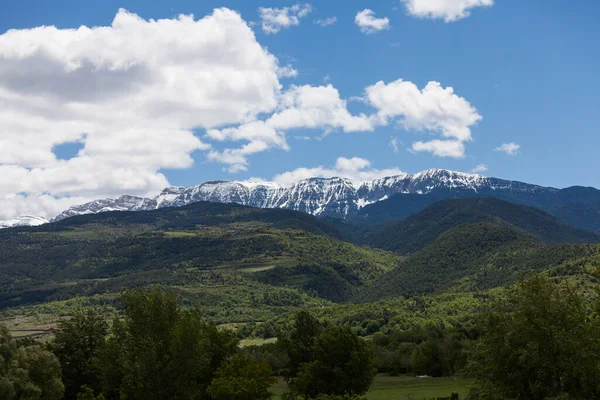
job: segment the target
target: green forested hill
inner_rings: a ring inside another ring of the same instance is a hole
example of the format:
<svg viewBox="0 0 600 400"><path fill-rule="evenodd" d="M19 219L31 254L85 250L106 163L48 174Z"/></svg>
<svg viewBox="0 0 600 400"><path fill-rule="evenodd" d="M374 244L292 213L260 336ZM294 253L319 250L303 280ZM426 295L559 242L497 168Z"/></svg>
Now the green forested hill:
<svg viewBox="0 0 600 400"><path fill-rule="evenodd" d="M405 218L369 228L362 240L371 246L393 251L399 254L410 254L422 248L443 233L456 226L467 223L486 222L512 227L534 236L546 244L567 243L600 243L600 236L590 232L574 228L543 211L536 208L510 203L494 198L470 198L466 199L447 200L438 202L418 213Z"/></svg>
<svg viewBox="0 0 600 400"><path fill-rule="evenodd" d="M165 208L149 211L127 212L109 212L72 217L57 222L36 227L28 227L0 230L0 239L13 236L21 232L62 232L83 231L89 234L91 239L98 238L103 239L107 236L117 236L122 234L155 231L184 230L195 230L207 227L222 226L237 223L264 223L273 228L282 229L297 229L339 238L340 233L334 226L326 221L305 213L279 209L262 209L231 204L204 202L197 202L184 207Z"/></svg>
<svg viewBox="0 0 600 400"><path fill-rule="evenodd" d="M358 247L336 239L339 235L338 230L326 222L310 215L286 210L263 210L240 206L211 203L197 203L185 207L144 212L116 212L76 217L34 228L7 229L0 233L0 306L20 305L53 300L118 292L126 287L151 284L166 284L170 286L201 285L206 280L232 282L224 275L234 273L250 282L256 280L279 286L302 290L318 297L341 301L354 294L359 287L371 282L396 264L399 258L386 252ZM253 275L272 269L282 272L286 276L277 280L259 279ZM305 280L307 267L311 270L310 277Z"/></svg>
<svg viewBox="0 0 600 400"><path fill-rule="evenodd" d="M531 235L504 224L485 222L455 226L402 262L393 270L380 277L373 285L364 288L356 299L360 301L374 301L401 296L408 297L449 292L471 292L509 285L531 272L549 271L567 263L573 263L582 258L600 255L600 248L596 245L562 245L546 246Z"/></svg>
<svg viewBox="0 0 600 400"><path fill-rule="evenodd" d="M598 221L600 218L600 204L587 204L565 203L549 206L549 212L562 220L569 221L574 225L590 231L594 231L596 234L600 234L600 228Z"/></svg>

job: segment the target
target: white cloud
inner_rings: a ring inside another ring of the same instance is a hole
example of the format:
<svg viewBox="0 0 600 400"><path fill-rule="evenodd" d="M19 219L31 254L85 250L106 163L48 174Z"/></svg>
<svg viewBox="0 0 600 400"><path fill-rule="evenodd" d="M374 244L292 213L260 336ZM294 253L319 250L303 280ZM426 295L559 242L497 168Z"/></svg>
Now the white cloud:
<svg viewBox="0 0 600 400"><path fill-rule="evenodd" d="M436 156L441 157L463 158L465 154L465 147L463 142L455 140L436 140L438 139L425 142L421 141L413 143L412 150L416 152L429 152Z"/></svg>
<svg viewBox="0 0 600 400"><path fill-rule="evenodd" d="M400 151L398 139L395 137L393 137L390 139L389 146L392 148L393 152L397 154Z"/></svg>
<svg viewBox="0 0 600 400"><path fill-rule="evenodd" d="M318 26L324 27L332 25L336 23L337 21L337 17L333 16L334 17L323 18L325 19L319 19L315 21L315 24L320 25Z"/></svg>
<svg viewBox="0 0 600 400"><path fill-rule="evenodd" d="M391 118L400 118L399 122L407 130L427 131L431 133L437 133L447 140L434 140L427 142L420 141L413 144L413 151L427 151L441 157L464 157L465 147L463 143L472 140L471 127L482 119L475 108L465 99L456 95L452 87L443 88L440 83L431 81L421 90L413 83L399 79L388 84L381 81L371 86L366 89L367 97L371 105L378 109L377 118L379 124L388 124Z"/></svg>
<svg viewBox="0 0 600 400"><path fill-rule="evenodd" d="M434 19L444 19L445 22L453 22L470 16L471 9L478 7L490 7L494 5L494 0L400 0L404 3L408 13L416 17Z"/></svg>
<svg viewBox="0 0 600 400"><path fill-rule="evenodd" d="M287 66L282 66L277 69L277 75L281 78L290 78L297 77L299 72L290 65L285 65Z"/></svg>
<svg viewBox="0 0 600 400"><path fill-rule="evenodd" d="M482 173L487 171L488 170L488 166L485 164L478 164L470 171L473 173Z"/></svg>
<svg viewBox="0 0 600 400"><path fill-rule="evenodd" d="M370 34L374 33L378 31L389 29L390 26L388 17L382 18L376 18L374 12L369 9L365 9L365 10L358 12L355 18L355 22L363 33Z"/></svg>
<svg viewBox="0 0 600 400"><path fill-rule="evenodd" d="M310 4L306 3L307 4L296 4L290 7L278 8L259 8L259 13L262 22L261 25L264 32L268 34L274 34L279 32L280 30L288 28L292 26L296 26L300 24L300 19L308 15L312 9Z"/></svg>
<svg viewBox="0 0 600 400"><path fill-rule="evenodd" d="M482 119L475 108L465 99L456 95L452 87L443 88L440 83L431 81L421 90L413 83L400 79L388 84L381 81L365 89L369 102L379 110L379 115L384 122L391 118L400 117L402 126L407 129L426 130L440 133L445 137L465 141L471 140L471 132L470 127Z"/></svg>
<svg viewBox="0 0 600 400"><path fill-rule="evenodd" d="M513 156L517 154L521 146L520 145L513 142L509 142L511 143L505 143L498 147L493 150L499 152L504 152L509 155Z"/></svg>
<svg viewBox="0 0 600 400"><path fill-rule="evenodd" d="M290 149L284 137L287 131L300 128L309 129L320 129L327 133L340 129L345 132L372 131L374 127L373 121L365 114L353 115L348 111L346 101L341 98L337 89L330 84L325 86L313 86L307 85L301 86L291 85L289 89L280 96L278 110L264 121L252 121L234 128L230 128L219 130L209 130L206 135L214 140L225 141L223 140L248 141L252 146L252 151L247 150L246 146L236 149L229 149L219 153L215 152L211 153L210 160L229 164L228 171L244 171L248 163L245 156L272 148Z"/></svg>
<svg viewBox="0 0 600 400"><path fill-rule="evenodd" d="M211 146L194 135L194 129L210 129L227 124L238 124L255 119L257 115L275 110L279 99L281 69L276 58L257 42L253 32L237 13L227 9L216 9L212 14L199 20L183 15L173 19L147 20L120 9L111 26L71 29L59 29L51 26L9 31L0 36L0 127L0 219L9 219L25 212L50 217L64 207L85 199L123 194L154 194L169 183L160 170L166 168L187 168L193 164L192 153L198 150L208 150ZM57 145L80 140L85 145L79 154L69 160L58 160L51 150Z"/></svg>
<svg viewBox="0 0 600 400"><path fill-rule="evenodd" d="M371 168L371 161L357 157L349 158L339 157L336 162L335 166L331 167L320 166L312 168L299 168L291 171L276 175L273 179L274 182L285 186L290 185L300 180L315 177L331 178L332 177L341 177L350 179L351 181L358 182L368 181L383 177L402 175L406 175L403 171L398 168L392 168L380 170Z"/></svg>
<svg viewBox="0 0 600 400"><path fill-rule="evenodd" d="M263 121L253 121L232 128L209 130L206 135L211 139L221 141L248 141L251 146L211 153L209 159L227 164L229 171L245 171L248 165L247 156L273 148L289 149L285 136L287 131L295 129L319 129L326 135L338 130L345 132L365 132L372 131L379 126L387 125L396 120L407 130L427 131L432 134L439 134L447 140L435 140L427 143L421 142L415 143L412 147L414 151L427 151L441 157L464 157L465 149L464 142L472 140L471 127L482 118L471 104L463 98L456 95L452 87L444 88L437 82L430 82L422 91L413 83L400 80L389 83L379 82L365 89L366 96L360 98L363 103L374 108L376 112L369 115L365 114L352 115L347 108L347 101L341 98L337 89L330 84L323 86L292 86L280 95L278 109Z"/></svg>

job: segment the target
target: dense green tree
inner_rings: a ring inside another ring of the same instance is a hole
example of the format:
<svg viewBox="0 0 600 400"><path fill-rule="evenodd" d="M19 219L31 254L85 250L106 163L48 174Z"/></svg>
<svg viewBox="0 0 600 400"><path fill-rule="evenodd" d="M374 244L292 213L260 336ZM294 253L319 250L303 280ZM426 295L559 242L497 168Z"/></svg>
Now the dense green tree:
<svg viewBox="0 0 600 400"><path fill-rule="evenodd" d="M600 398L600 343L597 322L589 317L587 308L581 295L568 285L556 285L541 276L534 276L518 285L510 294L507 302L501 304L486 316L485 334L480 341L472 367L481 382L470 397L474 398L489 399L505 397L532 400L555 398L589 399Z"/></svg>
<svg viewBox="0 0 600 400"><path fill-rule="evenodd" d="M18 346L17 342L13 341L6 327L0 324L0 398L4 400L58 400L62 398L64 393L64 386L61 380L61 370L59 361L54 354L39 345L30 345Z"/></svg>
<svg viewBox="0 0 600 400"><path fill-rule="evenodd" d="M79 309L74 312L70 319L59 321L59 329L51 346L52 350L61 363L63 381L65 385L65 399L70 400L75 398L85 384L92 392L100 390L99 356L104 349L105 339L108 333L108 325L102 316L91 309Z"/></svg>
<svg viewBox="0 0 600 400"><path fill-rule="evenodd" d="M289 359L286 374L286 378L290 381L297 376L302 364L314 361L314 347L316 339L323 330L321 323L307 311L301 311L296 314L293 328L289 336L281 339L281 346L287 352Z"/></svg>
<svg viewBox="0 0 600 400"><path fill-rule="evenodd" d="M275 383L275 379L272 375L272 371L267 363L253 361L242 355L238 355L225 362L217 371L208 391L214 400L268 400L271 396L269 390L270 386Z"/></svg>
<svg viewBox="0 0 600 400"><path fill-rule="evenodd" d="M422 375L430 375L436 377L442 376L444 373L444 361L439 339L432 338L422 343L412 352L411 359L412 370L415 374Z"/></svg>
<svg viewBox="0 0 600 400"><path fill-rule="evenodd" d="M376 372L372 361L372 357L367 343L355 335L348 326L343 327L331 326L318 336L313 347L314 355L314 360L301 365L299 373L292 385L292 389L307 398L314 398L320 394L331 395L354 396L361 395L367 392L372 382Z"/></svg>
<svg viewBox="0 0 600 400"><path fill-rule="evenodd" d="M170 399L197 399L208 398L207 391L215 372L226 360L238 351L238 340L232 333L217 329L214 324L205 322L197 311L183 311L178 306L174 294L156 289L141 289L124 294L122 301L125 307L123 321L116 320L113 325L113 335L108 341L102 358L103 370L103 393L111 398L163 400Z"/></svg>

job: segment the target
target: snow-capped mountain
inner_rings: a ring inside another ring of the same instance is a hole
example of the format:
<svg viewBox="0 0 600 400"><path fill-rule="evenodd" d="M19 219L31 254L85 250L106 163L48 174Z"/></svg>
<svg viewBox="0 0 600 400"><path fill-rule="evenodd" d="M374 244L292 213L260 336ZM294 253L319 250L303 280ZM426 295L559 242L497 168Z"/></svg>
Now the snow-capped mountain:
<svg viewBox="0 0 600 400"><path fill-rule="evenodd" d="M210 181L197 185L186 187L169 187L153 198L145 198L132 196L122 196L116 199L102 199L69 208L51 220L57 221L73 216L111 211L144 211L167 207L178 207L201 201L239 204L262 208L279 208L290 209L320 216L351 218L364 207L388 198L396 194L433 194L441 198L450 198L472 196L496 196L504 198L515 198L515 202L534 205L556 194L560 190L523 183L440 169L432 169L420 173L382 178L366 182L354 182L345 178L311 178L299 181L289 186L283 186L270 182L238 181ZM0 223L0 227L31 225L38 225L48 221L34 217L23 217L15 220Z"/></svg>
<svg viewBox="0 0 600 400"><path fill-rule="evenodd" d="M24 226L36 226L44 224L49 222L47 219L40 217L25 215L13 219L4 221L0 221L0 228L6 228Z"/></svg>
<svg viewBox="0 0 600 400"><path fill-rule="evenodd" d="M132 211L149 210L166 207L179 207L195 202L204 201L239 204L262 208L279 208L290 209L320 216L349 217L365 206L387 198L395 194L426 194L443 191L451 198L453 194L505 191L518 192L522 194L549 193L558 190L523 183L490 178L475 174L470 174L438 169L432 169L421 173L382 178L367 182L354 182L344 178L312 178L299 181L289 186L283 186L268 182L234 181L211 181L188 187L169 187L153 198L145 198L130 196L123 196L116 199L103 199L72 207L55 217L52 221L58 221L72 216L109 211Z"/></svg>

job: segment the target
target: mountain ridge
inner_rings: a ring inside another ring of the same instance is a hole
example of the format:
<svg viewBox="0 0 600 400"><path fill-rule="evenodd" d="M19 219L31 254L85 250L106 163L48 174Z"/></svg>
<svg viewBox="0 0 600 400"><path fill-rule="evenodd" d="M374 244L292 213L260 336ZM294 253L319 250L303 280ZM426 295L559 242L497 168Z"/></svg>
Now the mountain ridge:
<svg viewBox="0 0 600 400"><path fill-rule="evenodd" d="M575 216L558 206L561 215L573 220L590 225L588 219L579 216L600 204L600 191L593 188L577 188L559 189L531 184L441 169L430 169L417 173L380 178L369 181L354 182L346 178L308 178L286 186L264 181L210 181L186 187L169 187L153 198L124 195L116 199L101 199L71 207L50 220L56 221L73 216L110 211L145 211L167 207L178 207L200 201L223 203L233 203L260 208L277 208L290 209L318 216L340 218L353 223L370 225L368 211L385 201L389 202L397 196L401 203L407 196L415 197L413 207L398 216L405 216L417 212L436 201L455 198L474 197L498 197L504 200L533 206L547 210L558 203L586 204ZM597 219L593 218L592 229L600 228L600 212ZM375 223L380 223L399 215L388 216L384 212L384 218Z"/></svg>

